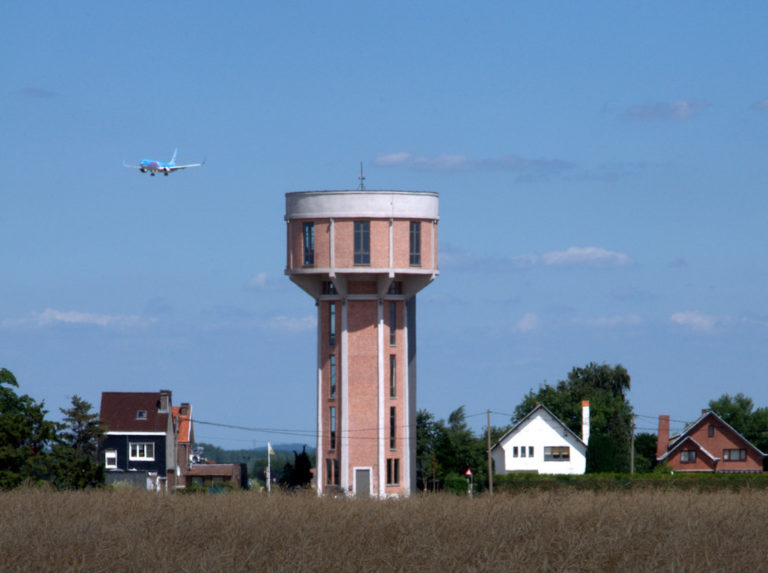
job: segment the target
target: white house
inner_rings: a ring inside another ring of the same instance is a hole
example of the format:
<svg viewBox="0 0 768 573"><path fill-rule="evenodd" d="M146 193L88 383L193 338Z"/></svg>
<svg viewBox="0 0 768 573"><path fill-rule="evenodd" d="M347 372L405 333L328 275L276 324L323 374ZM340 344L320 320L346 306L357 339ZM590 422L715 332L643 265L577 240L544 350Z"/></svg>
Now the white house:
<svg viewBox="0 0 768 573"><path fill-rule="evenodd" d="M492 448L491 452L495 467L495 474L503 474L515 472L529 472L543 474L585 474L587 443L589 439L589 401L582 401L582 438L572 431L548 409L540 403L514 427L503 435Z"/></svg>

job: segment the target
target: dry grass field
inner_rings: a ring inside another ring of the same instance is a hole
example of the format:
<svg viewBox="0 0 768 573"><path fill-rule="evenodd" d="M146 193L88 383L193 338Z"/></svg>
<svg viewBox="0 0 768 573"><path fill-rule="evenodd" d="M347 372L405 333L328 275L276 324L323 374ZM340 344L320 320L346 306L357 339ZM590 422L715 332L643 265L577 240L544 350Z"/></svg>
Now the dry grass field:
<svg viewBox="0 0 768 573"><path fill-rule="evenodd" d="M630 492L539 492L463 498L447 495L415 496L407 500L365 501L318 498L313 495L258 494L246 492L218 495L161 495L131 490L56 493L36 488L0 493L0 571L138 571L149 572L222 571L741 571L767 569L764 533L768 524L768 492L758 491L708 493L648 491Z"/></svg>

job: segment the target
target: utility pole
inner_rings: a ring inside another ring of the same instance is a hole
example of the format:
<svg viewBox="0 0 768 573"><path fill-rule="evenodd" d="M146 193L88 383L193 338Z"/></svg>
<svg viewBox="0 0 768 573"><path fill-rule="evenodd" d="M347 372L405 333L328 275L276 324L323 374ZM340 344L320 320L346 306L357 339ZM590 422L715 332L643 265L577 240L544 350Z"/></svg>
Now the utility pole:
<svg viewBox="0 0 768 573"><path fill-rule="evenodd" d="M631 437L630 460L630 473L633 474L635 473L635 443L634 445L635 439L635 416L636 415L632 414L631 431Z"/></svg>
<svg viewBox="0 0 768 573"><path fill-rule="evenodd" d="M488 471L488 476L489 494L493 496L493 470L492 466L491 445L491 434L490 415L490 411L488 408L487 413L487 449Z"/></svg>

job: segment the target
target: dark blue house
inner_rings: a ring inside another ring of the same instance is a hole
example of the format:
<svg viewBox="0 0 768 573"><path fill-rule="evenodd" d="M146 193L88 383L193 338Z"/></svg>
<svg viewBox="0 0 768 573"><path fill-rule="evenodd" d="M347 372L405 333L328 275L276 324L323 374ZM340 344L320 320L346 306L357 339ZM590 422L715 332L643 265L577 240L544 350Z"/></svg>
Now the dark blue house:
<svg viewBox="0 0 768 573"><path fill-rule="evenodd" d="M171 391L163 390L157 392L102 392L100 418L108 429L99 449L105 463L107 483L127 482L140 487L164 491L175 487L178 473L176 454L176 435L172 414Z"/></svg>

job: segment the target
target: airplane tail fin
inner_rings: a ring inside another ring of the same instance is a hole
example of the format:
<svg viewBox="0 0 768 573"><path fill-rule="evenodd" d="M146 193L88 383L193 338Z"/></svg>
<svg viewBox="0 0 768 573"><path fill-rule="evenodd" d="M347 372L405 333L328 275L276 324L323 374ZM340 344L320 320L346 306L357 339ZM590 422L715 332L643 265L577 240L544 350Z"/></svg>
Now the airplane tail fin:
<svg viewBox="0 0 768 573"><path fill-rule="evenodd" d="M174 165L176 163L177 151L178 153L178 149L177 147L174 151L173 155L169 163L170 165Z"/></svg>

